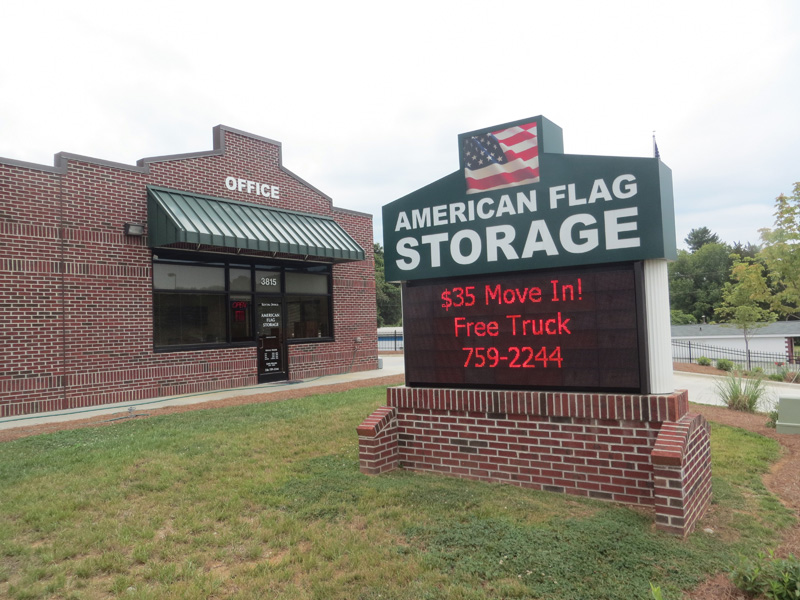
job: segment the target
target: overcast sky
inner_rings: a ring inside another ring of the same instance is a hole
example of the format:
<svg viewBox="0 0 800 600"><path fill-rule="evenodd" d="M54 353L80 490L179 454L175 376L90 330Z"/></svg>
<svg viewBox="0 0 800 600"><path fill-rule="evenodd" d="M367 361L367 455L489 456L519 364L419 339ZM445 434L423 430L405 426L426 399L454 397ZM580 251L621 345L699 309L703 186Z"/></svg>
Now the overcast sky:
<svg viewBox="0 0 800 600"><path fill-rule="evenodd" d="M374 214L376 241L382 241L380 207L458 169L457 134L541 114L563 128L566 153L650 157L654 130L662 159L673 171L678 247L692 228L706 226L727 242L759 242L758 229L772 226L774 198L800 180L800 2L793 0L562 1L358 1L140 2L35 1L6 3L2 11L3 32L0 41L0 157L52 165L55 152L63 151L131 164L144 157L211 150L213 125L223 124L282 142L284 166L333 198L335 205Z"/></svg>

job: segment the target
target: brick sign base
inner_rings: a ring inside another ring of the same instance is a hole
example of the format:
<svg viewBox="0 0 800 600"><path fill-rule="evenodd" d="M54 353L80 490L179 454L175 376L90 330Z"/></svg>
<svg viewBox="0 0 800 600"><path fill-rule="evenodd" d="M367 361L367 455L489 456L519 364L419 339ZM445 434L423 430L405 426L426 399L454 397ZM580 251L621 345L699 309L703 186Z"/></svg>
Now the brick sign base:
<svg viewBox="0 0 800 600"><path fill-rule="evenodd" d="M387 390L387 406L379 408L358 427L360 468L364 474L376 475L400 467L483 481L502 483L654 508L657 528L683 536L688 535L707 508L711 497L710 429L703 415L688 413L688 391L682 390L669 395L628 395L418 388L398 387Z"/></svg>

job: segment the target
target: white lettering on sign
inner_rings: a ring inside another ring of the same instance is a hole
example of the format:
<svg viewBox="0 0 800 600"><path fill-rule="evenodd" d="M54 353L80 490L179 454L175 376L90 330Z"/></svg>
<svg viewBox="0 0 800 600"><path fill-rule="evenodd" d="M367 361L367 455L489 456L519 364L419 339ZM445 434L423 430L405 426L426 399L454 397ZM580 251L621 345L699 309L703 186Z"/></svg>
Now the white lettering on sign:
<svg viewBox="0 0 800 600"><path fill-rule="evenodd" d="M280 194L279 186L270 185L266 183L262 183L241 178L236 178L232 176L225 177L225 185L228 190L248 193L267 198L280 199Z"/></svg>
<svg viewBox="0 0 800 600"><path fill-rule="evenodd" d="M400 211L394 226L394 231L422 229L451 224L493 219L505 216L516 216L538 212L536 190L531 190L527 193L517 192L513 199L511 194L503 194L498 201L490 197L468 200L411 210L410 214L405 211ZM580 197L575 183L553 186L549 188L549 209L554 210L563 206L573 207L589 204L594 204L600 200L606 202L629 199L637 195L638 189L636 178L630 174L623 174L613 180L610 188L604 179L595 180L587 196Z"/></svg>
<svg viewBox="0 0 800 600"><path fill-rule="evenodd" d="M410 216L404 211L399 212L395 227L395 231L420 229L452 223L462 223L474 221L478 218L485 220L506 215L517 215L537 211L536 190L532 190L527 194L520 192L516 193L516 199L512 200L511 195L507 194L502 195L496 208L495 200L489 197L478 200L470 200L420 209L413 209Z"/></svg>
<svg viewBox="0 0 800 600"><path fill-rule="evenodd" d="M606 250L641 247L641 239L638 235L638 207L628 207L603 212L603 219L599 224L595 217L587 213L571 215L562 221L554 237L545 220L531 220L527 236L524 241L516 239L516 231L513 227L505 225L485 228L482 236L477 230L463 229L451 235L446 232L421 236L419 242L413 237L405 237L398 241L396 249L401 258L395 262L399 269L406 271L415 269L422 261L420 244L428 247L425 253L431 267L441 267L443 250L449 250L450 258L457 264L468 265L477 261L485 251L488 262L497 262L501 252L506 260L530 259L538 252L544 252L547 256L558 255L563 252L570 254L579 254L591 251L601 245L601 234ZM523 247L519 254L513 244Z"/></svg>
<svg viewBox="0 0 800 600"><path fill-rule="evenodd" d="M536 191L502 194L500 198L486 197L399 212L394 225L395 232L421 230L452 224L466 224L457 231L426 233L417 237L412 234L397 240L396 251L400 258L395 263L401 271L413 271L424 262L432 268L438 268L451 261L459 265L470 265L483 258L489 263L525 260L541 256L576 255L588 253L600 248L609 251L641 247L638 206L614 207L621 202L636 197L639 191L636 176L626 173L609 180L597 179L583 191L574 183L552 186L546 191L549 202L537 203ZM576 211L559 219L536 219L544 213L555 211ZM505 223L490 226L492 220L508 216L517 216L518 227ZM600 202L604 208L598 213L578 212Z"/></svg>

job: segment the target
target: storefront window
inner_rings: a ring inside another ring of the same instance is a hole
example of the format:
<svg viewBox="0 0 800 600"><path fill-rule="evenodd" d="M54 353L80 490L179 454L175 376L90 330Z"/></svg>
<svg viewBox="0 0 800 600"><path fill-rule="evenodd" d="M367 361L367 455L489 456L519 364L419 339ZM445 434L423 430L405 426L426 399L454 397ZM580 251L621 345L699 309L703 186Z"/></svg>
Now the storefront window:
<svg viewBox="0 0 800 600"><path fill-rule="evenodd" d="M328 294L328 276L325 274L305 273L299 272L286 272L286 285L287 293L298 294Z"/></svg>
<svg viewBox="0 0 800 600"><path fill-rule="evenodd" d="M212 294L184 294L165 292L154 292L155 315L154 313L155 345L163 347L172 346L214 344L225 342L226 336L224 295Z"/></svg>
<svg viewBox="0 0 800 600"><path fill-rule="evenodd" d="M326 338L331 336L329 315L330 316L328 297L318 297L286 296L286 311L288 315L288 331L290 339Z"/></svg>
<svg viewBox="0 0 800 600"><path fill-rule="evenodd" d="M230 291L243 292L252 292L252 272L250 268L231 267L229 270L229 287Z"/></svg>
<svg viewBox="0 0 800 600"><path fill-rule="evenodd" d="M256 344L256 303L265 298L285 304L284 318L285 338L295 343L316 342L333 337L330 267L324 264L303 267L257 264L225 263L214 257L215 262L185 261L172 256L182 256L175 252L164 255L160 252L153 260L154 347L158 350L182 350L208 346L247 345Z"/></svg>
<svg viewBox="0 0 800 600"><path fill-rule="evenodd" d="M163 264L155 263L153 269L154 289L175 290L190 290L225 291L224 269L220 266L206 266L179 264Z"/></svg>

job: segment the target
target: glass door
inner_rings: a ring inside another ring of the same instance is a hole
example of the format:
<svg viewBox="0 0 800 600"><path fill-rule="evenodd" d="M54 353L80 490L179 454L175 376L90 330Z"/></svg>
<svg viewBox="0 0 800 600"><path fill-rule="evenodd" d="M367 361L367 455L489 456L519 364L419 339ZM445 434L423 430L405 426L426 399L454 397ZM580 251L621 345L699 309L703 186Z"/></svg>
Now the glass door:
<svg viewBox="0 0 800 600"><path fill-rule="evenodd" d="M272 381L284 380L288 378L286 341L284 333L283 304L280 299L259 297L257 301L257 312L256 316L257 328L258 376L259 383L264 383Z"/></svg>

